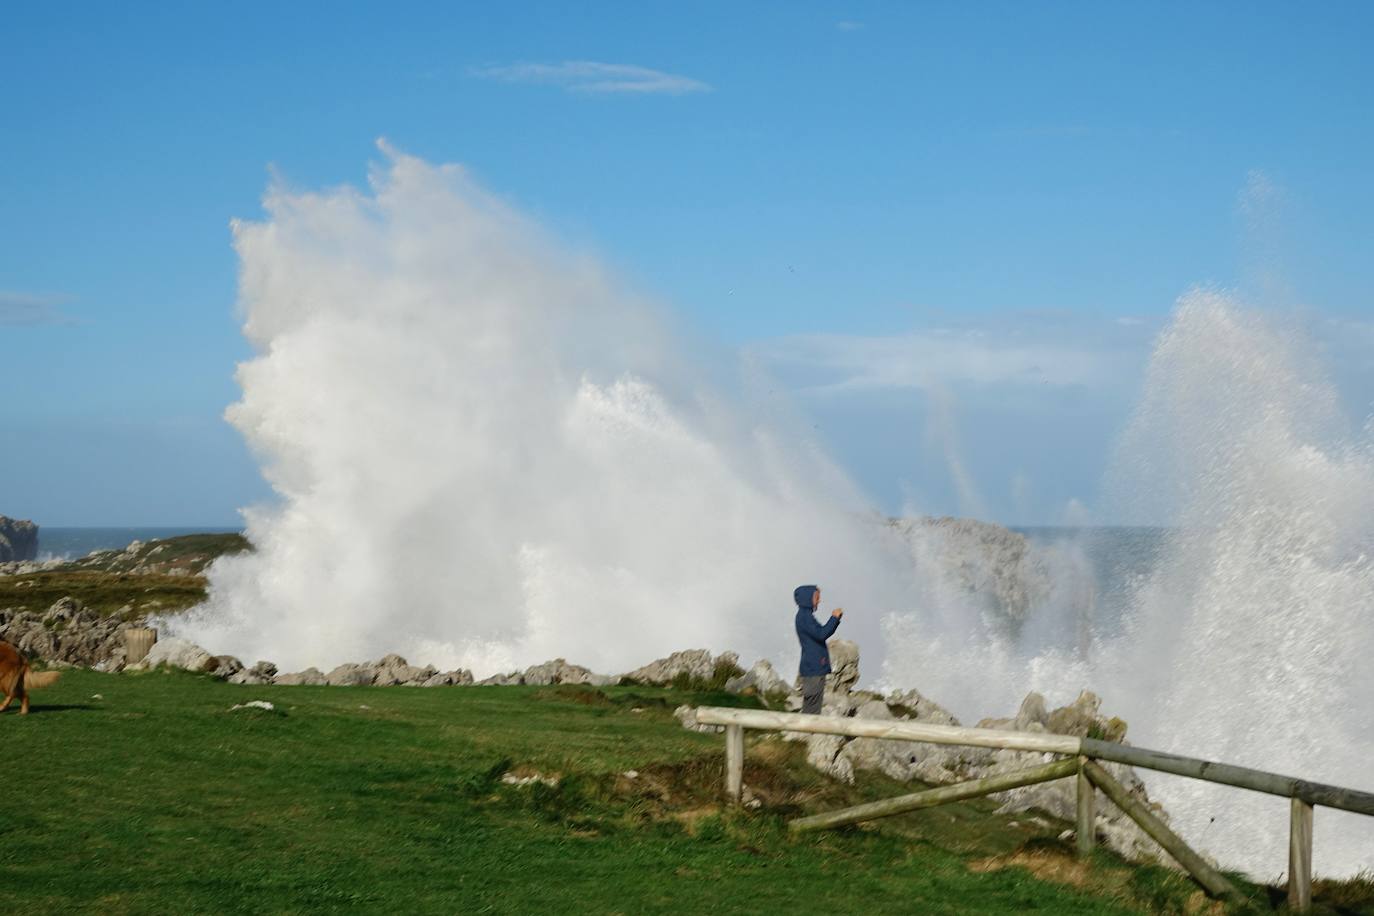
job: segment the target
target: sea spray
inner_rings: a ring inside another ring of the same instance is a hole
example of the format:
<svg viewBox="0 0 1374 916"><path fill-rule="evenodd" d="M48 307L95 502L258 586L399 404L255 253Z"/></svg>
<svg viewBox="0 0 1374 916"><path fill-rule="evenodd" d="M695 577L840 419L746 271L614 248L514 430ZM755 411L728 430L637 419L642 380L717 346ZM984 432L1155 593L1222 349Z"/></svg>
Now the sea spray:
<svg viewBox="0 0 1374 916"><path fill-rule="evenodd" d="M1031 688L1063 703L1084 687L1103 695L1105 709L1128 719L1133 743L1371 791L1374 728L1368 713L1374 681L1374 452L1368 429L1356 432L1348 423L1314 353L1293 326L1211 291L1185 295L1155 346L1139 407L1122 437L1107 480L1107 504L1114 517L1170 525L1141 540L1149 569L1081 593L1082 551L1093 551L1091 530L1053 546L1059 557L1052 593L1014 627L988 615L963 615L936 595L919 612L888 617L885 683L914 684L967 716L1001 711ZM1142 774L1183 835L1225 864L1270 880L1286 868L1287 800L1166 776ZM1347 875L1374 867L1374 820L1323 809L1316 817L1314 862L1320 875Z"/></svg>
<svg viewBox="0 0 1374 916"><path fill-rule="evenodd" d="M1374 454L1368 432L1351 429L1315 355L1292 326L1205 290L1185 297L1154 351L1140 408L1123 439L1109 487L1126 512L1147 503L1171 513L1176 525L1158 567L1136 590L1129 611L1131 638L1114 652L1115 670L1100 669L1099 684L1116 684L1123 705L1135 706L1136 741L1150 746L1367 790L1373 789L1368 763L1374 751L1374 729L1367 710L1374 693L1374 561ZM1177 825L1221 860L1270 878L1286 868L1287 801L1163 776L1151 781L1151 791L1171 812ZM1319 873L1339 876L1374 867L1374 821L1323 809L1316 817L1314 863Z"/></svg>
<svg viewBox="0 0 1374 916"><path fill-rule="evenodd" d="M844 632L878 654L879 617L909 604L912 574L900 543L775 398L764 412L748 406L748 375L733 372L728 358L682 333L663 312L621 286L591 258L568 254L512 209L484 192L459 167L436 167L385 148L386 162L373 171L370 189L299 194L274 186L265 198L266 220L234 224L244 330L258 354L238 368L243 397L227 414L255 451L278 500L244 513L254 553L221 559L211 570L208 603L179 630L203 644L247 658L270 658L285 670L401 653L414 661L490 674L562 656L603 671L623 671L687 646L729 649L795 666L790 591L802 582L820 582L828 602L850 606Z"/></svg>

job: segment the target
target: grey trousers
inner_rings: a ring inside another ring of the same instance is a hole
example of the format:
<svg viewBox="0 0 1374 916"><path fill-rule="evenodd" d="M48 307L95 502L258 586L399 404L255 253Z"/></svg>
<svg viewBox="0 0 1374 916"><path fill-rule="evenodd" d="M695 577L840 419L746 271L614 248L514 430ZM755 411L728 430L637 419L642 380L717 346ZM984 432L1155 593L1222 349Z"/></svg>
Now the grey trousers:
<svg viewBox="0 0 1374 916"><path fill-rule="evenodd" d="M801 683L803 699L803 703L801 712L807 714L819 714L822 709L825 681L825 675L817 676L803 676L799 678Z"/></svg>

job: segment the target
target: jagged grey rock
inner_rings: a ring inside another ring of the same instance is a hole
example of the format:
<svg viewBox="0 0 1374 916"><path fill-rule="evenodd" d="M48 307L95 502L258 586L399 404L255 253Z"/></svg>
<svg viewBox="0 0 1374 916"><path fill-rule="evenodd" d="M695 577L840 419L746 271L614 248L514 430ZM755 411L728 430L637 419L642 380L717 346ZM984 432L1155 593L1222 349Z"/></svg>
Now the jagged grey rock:
<svg viewBox="0 0 1374 916"><path fill-rule="evenodd" d="M738 654L731 652L725 652L714 658L708 650L703 649L681 650L628 673L623 676L639 683L663 686L682 676L698 680L708 680L714 676L717 665L738 665Z"/></svg>
<svg viewBox="0 0 1374 916"><path fill-rule="evenodd" d="M325 682L331 686L366 686L373 684L376 674L375 668L366 664L346 663L336 667L325 676Z"/></svg>
<svg viewBox="0 0 1374 916"><path fill-rule="evenodd" d="M280 686L284 685L293 686L320 686L328 684L325 675L314 667L309 667L303 671L281 675L275 679L275 684Z"/></svg>
<svg viewBox="0 0 1374 916"><path fill-rule="evenodd" d="M540 686L562 684L591 684L597 676L585 667L570 664L562 657L538 665L532 666L523 673L524 684Z"/></svg>
<svg viewBox="0 0 1374 916"><path fill-rule="evenodd" d="M761 659L742 675L728 679L725 684L725 690L741 694L751 689L763 695L792 692L792 685L780 676L767 659Z"/></svg>
<svg viewBox="0 0 1374 916"><path fill-rule="evenodd" d="M923 517L892 520L891 525L907 542L919 574L932 581L940 582L974 600L975 605L1013 623L1023 620L1030 609L1048 599L1052 585L1049 564L1025 536L995 524L968 519Z"/></svg>
<svg viewBox="0 0 1374 916"><path fill-rule="evenodd" d="M832 638L828 641L827 646L832 673L827 677L826 692L849 692L856 686L860 676L859 665L859 649L856 643L845 639Z"/></svg>
<svg viewBox="0 0 1374 916"><path fill-rule="evenodd" d="M34 561L37 556L39 528L33 521L13 519L0 515L0 561L9 562Z"/></svg>
<svg viewBox="0 0 1374 916"><path fill-rule="evenodd" d="M696 717L695 707L684 704L674 709L674 715L685 728L692 731L707 733L719 733L724 731L723 727L699 723Z"/></svg>
<svg viewBox="0 0 1374 916"><path fill-rule="evenodd" d="M227 680L245 669L243 663L235 657L227 655L220 655L212 657L205 670L218 678Z"/></svg>
<svg viewBox="0 0 1374 916"><path fill-rule="evenodd" d="M395 654L387 654L374 667L373 684L377 686L391 686L411 684L419 685L438 672L431 665L423 668L410 665L403 657Z"/></svg>
<svg viewBox="0 0 1374 916"><path fill-rule="evenodd" d="M214 662L212 656L203 648L187 640L175 637L169 637L154 644L148 654L143 660L131 667L137 669L153 669L159 667L172 667L194 672L207 671Z"/></svg>
<svg viewBox="0 0 1374 916"><path fill-rule="evenodd" d="M0 561L0 576L23 575L51 570L63 565L65 561L59 557L45 560Z"/></svg>
<svg viewBox="0 0 1374 916"><path fill-rule="evenodd" d="M229 683L248 685L265 685L274 683L277 672L277 665L267 661L259 661L251 668L242 668L228 678Z"/></svg>
<svg viewBox="0 0 1374 916"><path fill-rule="evenodd" d="M473 684L473 676L471 672L465 669L458 669L453 671L435 673L426 680L420 686L427 687L450 686L464 686Z"/></svg>

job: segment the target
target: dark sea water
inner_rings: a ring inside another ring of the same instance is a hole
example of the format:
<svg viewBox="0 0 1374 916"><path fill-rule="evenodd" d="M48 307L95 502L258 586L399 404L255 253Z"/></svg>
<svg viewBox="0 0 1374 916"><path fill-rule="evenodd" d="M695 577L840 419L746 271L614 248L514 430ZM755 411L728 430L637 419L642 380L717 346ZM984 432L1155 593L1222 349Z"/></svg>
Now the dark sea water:
<svg viewBox="0 0 1374 916"><path fill-rule="evenodd" d="M39 527L38 554L40 559L52 558L77 559L95 551L113 549L122 550L135 540L146 541L199 533L218 533L239 532L242 528L232 527Z"/></svg>

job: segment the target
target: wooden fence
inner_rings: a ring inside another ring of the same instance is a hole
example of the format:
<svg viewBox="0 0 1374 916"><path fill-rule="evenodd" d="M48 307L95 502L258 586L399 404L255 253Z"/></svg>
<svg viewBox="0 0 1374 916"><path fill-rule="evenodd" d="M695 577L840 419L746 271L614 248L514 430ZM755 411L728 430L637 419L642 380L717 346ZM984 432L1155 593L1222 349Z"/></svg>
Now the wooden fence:
<svg viewBox="0 0 1374 916"><path fill-rule="evenodd" d="M1311 906L1311 883L1313 806L1320 805L1374 816L1374 794L1288 777L1244 767L1212 762L1089 738L1049 734L937 725L907 721L822 716L749 709L702 707L695 711L699 723L726 727L726 794L737 803L743 791L744 729L798 732L1040 752L1065 758L1047 764L798 819L788 825L796 831L827 829L1072 776L1076 782L1077 849L1080 855L1090 854L1095 842L1094 788L1098 789L1161 846L1213 897L1239 900L1237 889L1096 762L1109 761L1290 798L1289 907L1303 911Z"/></svg>

